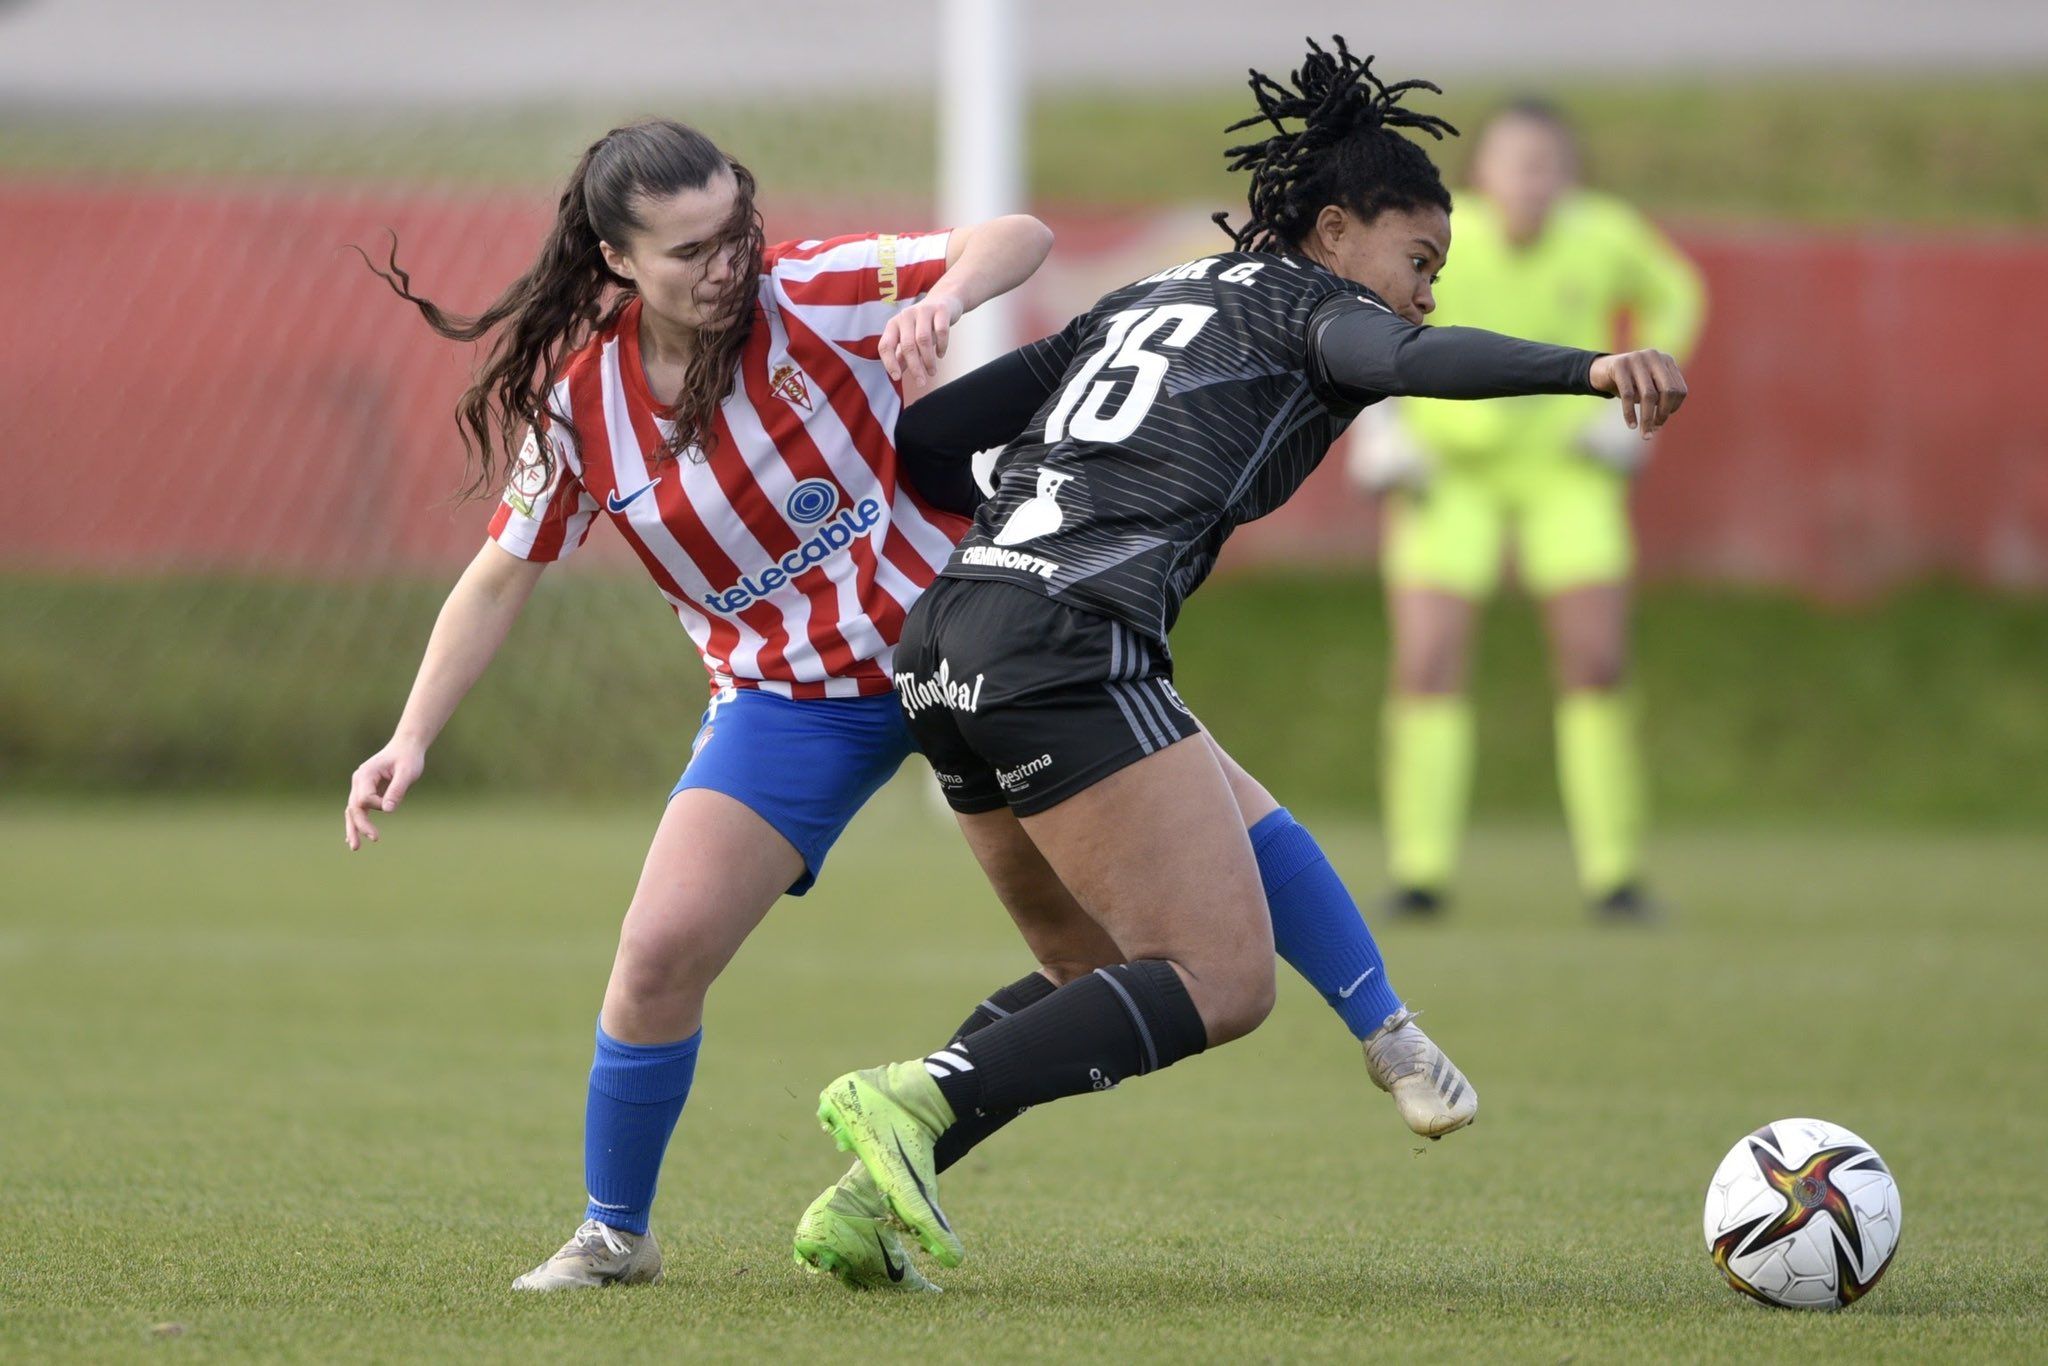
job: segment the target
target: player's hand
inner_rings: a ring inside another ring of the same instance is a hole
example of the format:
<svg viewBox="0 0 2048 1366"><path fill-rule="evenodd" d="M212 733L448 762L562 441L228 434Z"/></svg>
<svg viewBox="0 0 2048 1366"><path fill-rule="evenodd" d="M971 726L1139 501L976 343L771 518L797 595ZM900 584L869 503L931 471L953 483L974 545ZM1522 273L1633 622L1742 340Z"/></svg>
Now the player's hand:
<svg viewBox="0 0 2048 1366"><path fill-rule="evenodd" d="M958 322L964 311L961 300L957 296L948 295L941 297L928 297L900 311L886 325L879 344L879 356L891 380L926 385L936 378L939 359L946 354L951 326Z"/></svg>
<svg viewBox="0 0 2048 1366"><path fill-rule="evenodd" d="M359 766L353 775L345 815L345 842L351 851L359 849L364 841L377 842L380 834L368 813L394 811L411 785L423 772L425 752L421 747L394 740Z"/></svg>
<svg viewBox="0 0 2048 1366"><path fill-rule="evenodd" d="M1601 356L1592 366L1588 381L1596 391L1619 398L1626 424L1644 438L1651 436L1676 412L1687 396L1687 385L1675 360L1668 354L1652 349Z"/></svg>

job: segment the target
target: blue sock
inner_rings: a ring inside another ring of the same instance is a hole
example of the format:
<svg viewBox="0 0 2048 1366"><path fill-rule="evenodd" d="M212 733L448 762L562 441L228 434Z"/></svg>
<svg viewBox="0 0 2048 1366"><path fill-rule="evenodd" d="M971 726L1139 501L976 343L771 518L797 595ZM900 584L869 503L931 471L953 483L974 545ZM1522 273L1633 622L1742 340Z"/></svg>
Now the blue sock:
<svg viewBox="0 0 2048 1366"><path fill-rule="evenodd" d="M1310 833L1283 807L1257 822L1250 833L1271 915L1277 950L1281 957L1321 995L1358 1039L1366 1038L1403 1004L1388 980L1383 958L1356 904Z"/></svg>
<svg viewBox="0 0 2048 1366"><path fill-rule="evenodd" d="M585 1168L589 1205L585 1216L630 1233L646 1234L664 1152L692 1084L702 1030L679 1042L654 1045L632 1045L610 1038L599 1023L596 1033L595 1056L590 1074L585 1133Z"/></svg>

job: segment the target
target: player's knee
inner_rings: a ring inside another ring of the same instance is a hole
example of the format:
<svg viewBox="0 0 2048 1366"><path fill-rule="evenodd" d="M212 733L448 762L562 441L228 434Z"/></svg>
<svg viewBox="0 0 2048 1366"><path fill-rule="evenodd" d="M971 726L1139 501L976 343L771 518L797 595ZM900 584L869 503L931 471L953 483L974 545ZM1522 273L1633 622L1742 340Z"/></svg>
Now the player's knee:
<svg viewBox="0 0 2048 1366"><path fill-rule="evenodd" d="M1559 662L1559 684L1564 691L1616 691L1626 684L1628 663L1625 649L1618 643L1601 642L1596 644L1582 644L1569 651Z"/></svg>
<svg viewBox="0 0 2048 1366"><path fill-rule="evenodd" d="M1271 959L1269 955L1263 964L1240 964L1227 971L1210 973L1201 980L1202 992L1196 1001L1212 1048L1250 1034L1271 1014L1276 998L1276 986Z"/></svg>
<svg viewBox="0 0 2048 1366"><path fill-rule="evenodd" d="M715 950L718 940L699 923L684 917L629 914L622 931L614 971L614 990L627 1000L646 1000L706 990L723 965L723 956Z"/></svg>
<svg viewBox="0 0 2048 1366"><path fill-rule="evenodd" d="M1464 687L1465 669L1464 651L1459 644L1445 640L1398 650L1392 662L1391 674L1394 690L1401 695L1441 695L1459 692Z"/></svg>
<svg viewBox="0 0 2048 1366"><path fill-rule="evenodd" d="M1113 956L1101 955L1063 947L1048 949L1040 949L1037 954L1040 971L1057 986L1062 986L1086 976L1099 968L1111 966L1121 960Z"/></svg>

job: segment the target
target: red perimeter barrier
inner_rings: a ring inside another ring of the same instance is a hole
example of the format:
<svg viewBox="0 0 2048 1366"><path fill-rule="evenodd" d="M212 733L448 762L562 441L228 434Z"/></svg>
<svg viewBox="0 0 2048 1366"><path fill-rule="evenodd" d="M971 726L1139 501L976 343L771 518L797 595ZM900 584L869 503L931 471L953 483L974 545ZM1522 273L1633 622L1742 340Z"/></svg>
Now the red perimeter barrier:
<svg viewBox="0 0 2048 1366"><path fill-rule="evenodd" d="M455 566L475 552L488 507L449 503L461 464L450 412L472 358L435 337L342 246L379 247L390 225L421 290L456 307L477 307L527 265L548 219L547 197L254 188L125 188L0 185L0 392L6 395L0 563L15 569L126 572L253 570L336 575ZM1680 234L1709 276L1711 321L1690 373L1695 395L1641 482L1636 503L1649 576L1788 586L1838 598L1933 574L2004 587L2048 589L2048 445L2028 402L2048 374L2048 241L2041 238L1698 232ZM1204 248L1184 217L1056 215L1055 264L1027 289L1027 313L1044 330L1112 284ZM1332 458L1291 505L1234 541L1230 561L1360 557L1369 552L1373 517ZM802 214L785 207L769 216L771 236L921 226L922 215L846 204ZM619 564L613 537L592 541Z"/></svg>

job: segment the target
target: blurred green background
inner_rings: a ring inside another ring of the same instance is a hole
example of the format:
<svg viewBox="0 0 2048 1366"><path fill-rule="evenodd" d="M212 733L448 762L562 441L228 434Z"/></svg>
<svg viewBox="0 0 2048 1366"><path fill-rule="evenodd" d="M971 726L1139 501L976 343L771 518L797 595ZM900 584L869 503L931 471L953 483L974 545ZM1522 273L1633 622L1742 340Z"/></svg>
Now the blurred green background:
<svg viewBox="0 0 2048 1366"><path fill-rule="evenodd" d="M1783 595L1693 588L1653 589L1642 606L1637 667L1657 809L1665 818L1760 822L1872 820L2040 827L2048 818L2048 629L2040 601L1930 585L1868 605L1828 608ZM345 586L264 579L169 579L129 582L13 577L0 592L0 755L15 793L218 789L341 794L352 767L386 740L447 584L379 579ZM705 698L701 669L682 630L644 581L567 569L550 573L500 657L433 749L427 793L505 791L625 795L663 792L680 769ZM1182 693L1220 739L1285 801L1357 814L1375 810L1378 703L1384 676L1384 611L1377 581L1359 570L1336 568L1223 575L1190 605L1173 641ZM1533 609L1511 596L1491 607L1475 677L1481 759L1474 799L1483 815L1530 815L1555 810L1548 668ZM606 716L644 717L645 726L580 725L577 699L602 691Z"/></svg>
<svg viewBox="0 0 2048 1366"><path fill-rule="evenodd" d="M1956 74L1902 72L1713 78L1674 75L1640 83L1604 78L1505 83L1496 76L1454 81L1428 106L1469 130L1498 102L1535 87L1554 100L1582 130L1591 179L1656 214L1708 221L2038 225L2048 214L2048 76L2023 72ZM380 181L394 178L457 185L552 185L603 126L654 111L655 102L511 104L485 111L272 110L155 111L148 117L11 108L0 98L0 170L55 176L271 177ZM1032 101L1027 182L1035 201L1096 206L1202 202L1233 208L1243 189L1223 168L1221 131L1250 108L1242 87L1148 94L1048 92ZM722 98L689 101L684 115L749 164L765 185L799 187L810 197L928 198L934 186L935 117L932 102L824 98L770 105ZM1468 138L1431 146L1454 185L1471 146Z"/></svg>
<svg viewBox="0 0 2048 1366"><path fill-rule="evenodd" d="M2028 823L2048 818L2048 643L2041 602L1935 583L1844 608L1765 590L1651 586L1642 605L1639 669L1658 810L1666 817ZM446 581L382 576L371 563L349 584L280 578L51 576L27 566L0 578L0 791L240 790L330 792L387 734ZM1582 127L1594 178L1658 214L1700 222L2037 229L2048 213L2048 76L2012 72L1945 80L1903 73L1560 82L1551 91ZM596 129L645 105L512 105L487 111L186 110L131 114L30 109L0 119L0 174L36 180L543 186L553 183ZM578 567L552 575L511 646L433 753L435 789L647 793L674 776L702 699L688 642L635 574L614 578ZM1186 693L1219 735L1288 799L1365 815L1374 809L1373 755L1385 649L1380 592L1366 569L1344 566L1218 577L1190 609L1175 640ZM1142 96L1048 92L1032 106L1030 182L1036 200L1101 208L1233 202L1242 189L1222 170L1219 131L1245 107L1242 91L1220 88ZM690 113L776 184L824 201L919 202L933 189L932 134L931 102L861 100L771 106L717 99ZM1553 811L1546 666L1530 609L1511 596L1492 607L1477 679L1482 759L1475 804L1483 815ZM660 725L581 736L572 747L521 742L597 682ZM1453 83L1441 109L1467 126L1517 87L1495 79ZM1454 184L1469 144L1437 148ZM887 141L846 132L888 126Z"/></svg>

